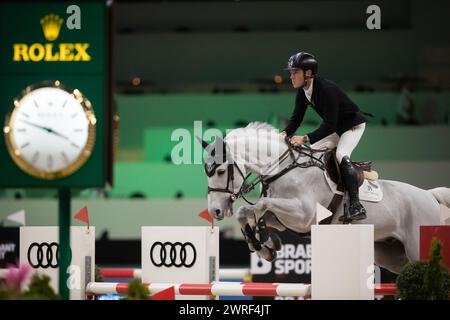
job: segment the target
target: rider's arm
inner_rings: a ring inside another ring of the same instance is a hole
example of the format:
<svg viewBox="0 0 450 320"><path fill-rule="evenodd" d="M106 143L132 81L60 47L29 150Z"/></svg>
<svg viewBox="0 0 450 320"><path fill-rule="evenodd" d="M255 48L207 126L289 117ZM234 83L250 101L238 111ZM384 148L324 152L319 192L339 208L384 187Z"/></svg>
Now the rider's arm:
<svg viewBox="0 0 450 320"><path fill-rule="evenodd" d="M293 135L298 128L302 122L305 114L307 105L306 104L306 99L304 96L303 90L300 91L302 92L298 92L296 98L296 102L294 110L288 123L286 127L283 131L286 132L287 136L289 137Z"/></svg>

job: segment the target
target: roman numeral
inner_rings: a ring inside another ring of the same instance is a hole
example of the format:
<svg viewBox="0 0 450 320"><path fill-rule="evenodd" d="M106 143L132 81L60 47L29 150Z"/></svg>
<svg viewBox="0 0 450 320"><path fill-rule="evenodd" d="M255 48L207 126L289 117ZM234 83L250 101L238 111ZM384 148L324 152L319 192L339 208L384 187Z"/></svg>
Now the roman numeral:
<svg viewBox="0 0 450 320"><path fill-rule="evenodd" d="M33 100L34 104L36 108L39 108L39 106L35 100Z"/></svg>
<svg viewBox="0 0 450 320"><path fill-rule="evenodd" d="M76 118L74 117L78 116L79 113L76 113L72 115L72 118Z"/></svg>
<svg viewBox="0 0 450 320"><path fill-rule="evenodd" d="M71 142L71 145L74 147L79 149L80 147L76 144L73 142Z"/></svg>
<svg viewBox="0 0 450 320"><path fill-rule="evenodd" d="M19 147L22 149L23 149L30 145L30 144L31 143L27 142L25 143L21 146Z"/></svg>
<svg viewBox="0 0 450 320"><path fill-rule="evenodd" d="M52 155L48 155L47 158L47 166L50 170L53 166L53 157Z"/></svg>
<svg viewBox="0 0 450 320"><path fill-rule="evenodd" d="M33 155L32 159L31 160L31 161L34 165L37 161L39 157L39 153L37 150Z"/></svg>
<svg viewBox="0 0 450 320"><path fill-rule="evenodd" d="M67 165L69 161L69 160L67 156L63 150L61 153L61 155L63 160Z"/></svg>

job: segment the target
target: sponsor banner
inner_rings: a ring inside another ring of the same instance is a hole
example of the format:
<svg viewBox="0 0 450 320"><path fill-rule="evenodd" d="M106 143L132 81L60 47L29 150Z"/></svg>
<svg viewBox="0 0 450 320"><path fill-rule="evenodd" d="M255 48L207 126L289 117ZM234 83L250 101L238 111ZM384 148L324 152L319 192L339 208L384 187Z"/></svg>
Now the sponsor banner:
<svg viewBox="0 0 450 320"><path fill-rule="evenodd" d="M311 277L311 243L310 238L302 238L290 231L277 232L282 241L282 246L281 250L277 252L277 257L274 261L270 262L260 258L254 253L251 254L251 271L253 282L284 283L310 283ZM297 298L292 297L258 297L258 299L284 299L289 300Z"/></svg>
<svg viewBox="0 0 450 320"><path fill-rule="evenodd" d="M142 227L142 281L145 283L191 283L206 284L214 281L218 281L219 255L219 228L203 227ZM176 299L201 299L206 297L198 296L180 296Z"/></svg>
<svg viewBox="0 0 450 320"><path fill-rule="evenodd" d="M60 257L58 227L20 227L20 264L29 264L37 273L48 275L51 279L50 284L57 293L59 290L59 263ZM69 274L68 284L70 291L70 299L81 300L85 300L85 288L87 283L94 281L95 277L95 227L85 227L71 226L71 244L70 265L67 271Z"/></svg>
<svg viewBox="0 0 450 320"><path fill-rule="evenodd" d="M19 258L19 227L0 227L0 269L6 268L10 265L14 265L18 262Z"/></svg>

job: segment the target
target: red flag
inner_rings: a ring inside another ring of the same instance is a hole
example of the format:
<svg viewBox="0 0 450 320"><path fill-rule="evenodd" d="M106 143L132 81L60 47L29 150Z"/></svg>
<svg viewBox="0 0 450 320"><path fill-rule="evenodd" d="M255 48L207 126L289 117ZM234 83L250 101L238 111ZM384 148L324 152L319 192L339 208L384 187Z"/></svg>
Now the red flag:
<svg viewBox="0 0 450 320"><path fill-rule="evenodd" d="M84 206L79 212L75 214L74 219L84 222L89 225L89 219L87 206Z"/></svg>
<svg viewBox="0 0 450 320"><path fill-rule="evenodd" d="M198 216L206 220L211 223L213 222L213 218L211 216L208 211L208 209L206 209L204 210L198 214Z"/></svg>
<svg viewBox="0 0 450 320"><path fill-rule="evenodd" d="M165 289L159 292L154 294L151 296L152 300L175 300L175 291L173 286L172 286L167 289Z"/></svg>

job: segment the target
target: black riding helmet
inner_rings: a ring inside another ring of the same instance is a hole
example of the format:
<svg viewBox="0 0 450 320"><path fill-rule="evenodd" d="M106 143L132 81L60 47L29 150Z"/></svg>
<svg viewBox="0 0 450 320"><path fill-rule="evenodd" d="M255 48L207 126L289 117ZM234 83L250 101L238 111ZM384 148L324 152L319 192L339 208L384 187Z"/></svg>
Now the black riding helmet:
<svg viewBox="0 0 450 320"><path fill-rule="evenodd" d="M300 52L298 53L293 55L289 58L288 62L288 66L285 70L302 69L305 71L309 69L312 71L312 75L316 75L318 68L318 63L315 57L311 54L304 52Z"/></svg>

